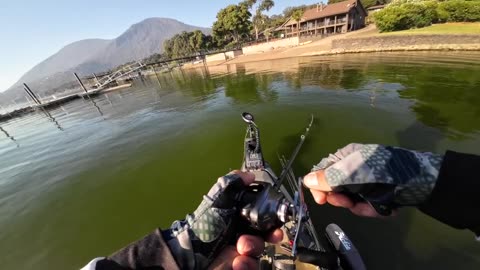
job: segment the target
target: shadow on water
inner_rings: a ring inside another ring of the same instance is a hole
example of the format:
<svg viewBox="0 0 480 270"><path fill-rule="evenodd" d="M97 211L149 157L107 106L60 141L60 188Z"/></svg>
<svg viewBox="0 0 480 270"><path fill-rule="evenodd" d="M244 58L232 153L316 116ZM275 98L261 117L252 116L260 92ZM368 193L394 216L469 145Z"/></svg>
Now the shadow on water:
<svg viewBox="0 0 480 270"><path fill-rule="evenodd" d="M180 70L175 70L170 73L172 80L166 80L165 87L162 88L171 88L185 92L194 97L209 97L216 91L217 85L217 80L211 79L209 74L207 73L193 71L189 72L178 69ZM162 77L167 79L169 77L163 74L162 73Z"/></svg>
<svg viewBox="0 0 480 270"><path fill-rule="evenodd" d="M284 73L284 78L292 89L299 90L309 86L316 86L323 90L345 90L357 92L368 91L372 92L370 98L373 107L377 97L387 96L391 91L389 87L393 88L397 96L412 102L411 111L415 113L417 120L428 126L438 129L446 134L449 138L461 140L465 136L480 131L480 97L478 93L480 89L480 65L470 65L467 69L464 64L443 66L436 64L423 64L418 66L410 60L404 60L395 58L393 63L381 61L349 62L321 62L313 64L300 64L294 69Z"/></svg>
<svg viewBox="0 0 480 270"><path fill-rule="evenodd" d="M234 102L239 103L252 103L273 102L278 99L278 94L270 88L271 82L270 76L266 75L248 75L243 74L239 75L228 75L224 78L223 82L225 86L225 96L231 98Z"/></svg>
<svg viewBox="0 0 480 270"><path fill-rule="evenodd" d="M428 126L436 128L446 133L449 138L456 139L461 139L470 134L480 131L480 95L477 94L480 89L480 65L473 65L468 68L464 66L448 66L424 65L420 68L413 66L399 66L389 70L378 65L370 67L373 75L385 81L390 81L400 83L406 87L398 92L400 98L408 99L414 102L410 109L417 115L418 120Z"/></svg>
<svg viewBox="0 0 480 270"><path fill-rule="evenodd" d="M438 150L437 143L442 140L445 136L442 132L437 129L429 128L420 122L416 121L413 123L404 130L398 131L396 135L398 139L399 146L409 149L423 150L428 151L433 151Z"/></svg>

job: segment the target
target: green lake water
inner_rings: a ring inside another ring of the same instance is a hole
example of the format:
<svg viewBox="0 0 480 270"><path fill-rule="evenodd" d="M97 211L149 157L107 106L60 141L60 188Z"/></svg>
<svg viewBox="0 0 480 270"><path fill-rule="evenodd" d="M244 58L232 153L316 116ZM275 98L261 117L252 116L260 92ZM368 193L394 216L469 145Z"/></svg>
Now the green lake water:
<svg viewBox="0 0 480 270"><path fill-rule="evenodd" d="M253 112L262 131L263 147L267 160L279 171L278 153L288 155L294 148L312 113L315 117L315 123L294 167L298 176L304 174L324 156L351 142L385 144L441 153L447 149L480 154L480 53L384 53L310 58L297 58L226 66L171 73L135 80L132 88L108 93L88 100L78 100L51 110L49 115L40 112L0 123L0 269L78 269L94 257L107 255L160 226L164 228L194 209L216 178L241 165L243 139L245 127L239 116L242 111ZM329 223L334 222L344 228L360 250L369 269L480 269L480 245L470 232L452 229L412 209L404 209L396 218L380 220L353 216L347 210L315 205L309 194L311 216L319 232Z"/></svg>

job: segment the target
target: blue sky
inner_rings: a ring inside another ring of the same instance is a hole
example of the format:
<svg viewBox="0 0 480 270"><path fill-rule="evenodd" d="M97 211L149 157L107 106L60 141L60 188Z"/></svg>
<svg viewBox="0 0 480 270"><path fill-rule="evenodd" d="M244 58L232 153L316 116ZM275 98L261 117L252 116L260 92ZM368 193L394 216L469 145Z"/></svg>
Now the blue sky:
<svg viewBox="0 0 480 270"><path fill-rule="evenodd" d="M88 38L104 38L109 39L117 37L131 25L148 17L167 17L177 19L188 24L199 26L210 27L215 19L218 10L232 3L238 3L238 0L227 0L223 1L215 0L142 0L136 1L128 0L85 0L81 1L49 0L14 0L16 1L2 0L0 4L0 91L5 90L19 79L22 75L36 64L53 54L66 45L75 41ZM285 7L289 6L319 2L312 0L275 0L276 5L269 13L281 13Z"/></svg>

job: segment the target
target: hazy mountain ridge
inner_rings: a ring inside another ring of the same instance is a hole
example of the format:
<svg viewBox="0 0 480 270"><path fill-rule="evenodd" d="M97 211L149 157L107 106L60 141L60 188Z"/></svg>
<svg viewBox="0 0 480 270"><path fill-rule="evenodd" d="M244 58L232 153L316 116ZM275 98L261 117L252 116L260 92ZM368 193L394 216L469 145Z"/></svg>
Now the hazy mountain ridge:
<svg viewBox="0 0 480 270"><path fill-rule="evenodd" d="M133 25L125 32L114 40L102 51L93 56L92 61L109 64L111 68L130 61L139 60L147 57L155 53L163 52L163 42L167 39L173 37L174 35L183 31L188 31L200 30L205 33L210 33L211 29L198 27L185 24L173 19L157 18L150 18Z"/></svg>
<svg viewBox="0 0 480 270"><path fill-rule="evenodd" d="M80 64L86 61L92 57L92 53L105 49L112 40L92 39L87 39L74 42L64 47L56 53L35 66L20 78L18 82L29 82L41 79L45 77L53 74L71 69Z"/></svg>
<svg viewBox="0 0 480 270"><path fill-rule="evenodd" d="M188 25L173 19L163 18L149 18L133 25L118 37L112 40L98 39L88 39L75 42L66 46L56 53L35 66L21 77L18 82L3 93L9 96L17 96L12 94L20 89L21 84L25 82L34 86L38 84L38 91L42 92L46 91L48 87L53 88L57 87L73 79L72 72L76 72L81 75L85 75L97 72L104 71L124 63L145 58L155 53L163 52L163 42L166 40L183 31L189 31L200 30L207 34L211 33L211 29Z"/></svg>

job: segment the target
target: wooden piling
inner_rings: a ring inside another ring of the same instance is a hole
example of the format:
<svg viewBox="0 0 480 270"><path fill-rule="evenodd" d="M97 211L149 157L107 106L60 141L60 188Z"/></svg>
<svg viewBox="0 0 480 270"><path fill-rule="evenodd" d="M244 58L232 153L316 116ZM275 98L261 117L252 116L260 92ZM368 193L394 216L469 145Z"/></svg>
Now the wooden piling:
<svg viewBox="0 0 480 270"><path fill-rule="evenodd" d="M28 90L25 88L24 89L26 93L27 93L30 98L29 100L27 97L27 100L30 104L30 101L33 101L35 105L36 103L38 106L38 103Z"/></svg>
<svg viewBox="0 0 480 270"><path fill-rule="evenodd" d="M29 87L26 83L23 83L24 87L24 89L30 96L34 101L36 103L39 105L43 104L41 102L31 89Z"/></svg>
<svg viewBox="0 0 480 270"><path fill-rule="evenodd" d="M78 82L85 92L85 93L89 93L88 92L84 85L76 73L75 72L73 73L76 78Z"/></svg>

